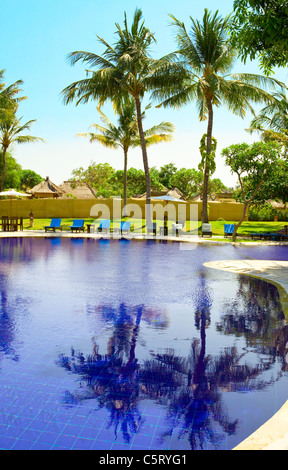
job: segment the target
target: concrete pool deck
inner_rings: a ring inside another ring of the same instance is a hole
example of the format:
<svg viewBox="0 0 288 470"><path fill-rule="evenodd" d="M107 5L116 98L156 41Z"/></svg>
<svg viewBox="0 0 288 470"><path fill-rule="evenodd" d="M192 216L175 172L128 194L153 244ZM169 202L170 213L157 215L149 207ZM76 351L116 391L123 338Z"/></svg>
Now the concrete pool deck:
<svg viewBox="0 0 288 470"><path fill-rule="evenodd" d="M247 275L268 281L277 286L282 306L284 313L288 320L288 261L248 260L224 260L204 263L204 266L209 269L223 270L228 272ZM288 450L288 400L273 417L265 423L246 439L232 450ZM42 230L29 230L21 232L0 232L0 238L21 237L43 237L52 238L56 237L71 238L92 238L96 239L105 238L112 238L110 234L95 234L63 232L45 232ZM144 236L140 234L131 234L122 238L139 240L144 239L172 241L184 242L189 250L189 243L209 243L218 244L233 243L230 241L221 241L216 238L212 239L197 237L186 236L174 237ZM254 246L261 245L288 245L287 242L250 242L246 241L242 243L237 241L237 245L242 244L246 246L249 244ZM122 237L113 235L116 240Z"/></svg>

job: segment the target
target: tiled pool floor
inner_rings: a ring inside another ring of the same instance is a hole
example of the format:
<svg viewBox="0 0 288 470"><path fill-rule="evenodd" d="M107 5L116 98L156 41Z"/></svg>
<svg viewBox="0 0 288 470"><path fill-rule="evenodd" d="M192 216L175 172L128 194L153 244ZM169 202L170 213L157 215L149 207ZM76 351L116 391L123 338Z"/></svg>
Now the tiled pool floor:
<svg viewBox="0 0 288 470"><path fill-rule="evenodd" d="M230 366L241 369L241 350L250 361L253 374L258 356L264 359L260 376L266 381L273 365L275 375L279 372L282 363L273 363L253 328L258 323L266 327L260 314L266 303L259 300L258 313L254 319L253 304L247 303L245 295L251 295L257 287L269 297L268 305L274 305L274 290L256 283L250 285L241 275L241 268L253 270L252 251L226 246L180 250L177 244L159 244L155 242L130 242L59 238L51 236L46 239L5 240L1 245L0 282L1 286L0 305L0 448L7 449L189 450L193 447L231 449L237 444L237 433L233 436L237 419L234 400L239 403L246 398L251 401L249 419L261 424L261 410L254 406L257 396L252 377L247 389L243 388L247 381L240 382L229 376L223 359L227 356ZM240 299L245 319L251 327L253 341L249 343L249 328L239 329L235 337L229 332L236 327L231 321L231 312ZM235 274L225 273L217 263L234 258L223 269L236 268ZM277 326L277 315L281 313L276 298L273 325ZM276 273L275 251L270 253L274 278ZM260 249L259 254L262 270L267 251ZM270 395L267 406L271 404L274 384L269 382ZM212 260L221 274L205 265ZM222 374L212 372L222 364L224 368ZM97 375L90 374L87 365L97 370ZM220 419L216 411L223 407L223 415ZM283 248L279 266L286 255ZM214 385L220 376L219 389ZM244 423L243 435L248 432ZM223 433L222 424L229 432Z"/></svg>

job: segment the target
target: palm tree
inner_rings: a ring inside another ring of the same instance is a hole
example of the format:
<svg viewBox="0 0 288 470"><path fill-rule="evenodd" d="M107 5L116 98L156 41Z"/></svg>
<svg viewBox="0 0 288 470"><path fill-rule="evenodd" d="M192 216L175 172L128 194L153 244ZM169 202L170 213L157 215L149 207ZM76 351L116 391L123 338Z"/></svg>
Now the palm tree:
<svg viewBox="0 0 288 470"><path fill-rule="evenodd" d="M95 124L91 125L99 132L82 133L78 135L89 137L91 142L98 142L107 147L116 149L120 147L123 151L124 155L124 208L126 207L127 201L127 178L128 156L128 151L130 147L136 147L141 145L139 137L136 113L135 100L127 99L117 111L119 116L118 123L116 127L98 107L100 118L106 127ZM161 142L170 141L172 138L171 132L174 130L174 126L168 122L161 122L161 123L152 127L144 132L146 146L152 145ZM146 109L150 108L149 104L142 113L142 119L144 118Z"/></svg>
<svg viewBox="0 0 288 470"><path fill-rule="evenodd" d="M277 132L281 132L284 130L288 131L288 102L287 95L284 90L273 94L275 101L274 101L263 108L257 116L255 116L251 122L249 131L252 132L256 130L260 131L264 131L264 128L276 131Z"/></svg>
<svg viewBox="0 0 288 470"><path fill-rule="evenodd" d="M27 135L22 135L24 131L29 131L32 124L36 120L31 120L22 125L21 122L21 118L17 119L16 115L14 114L1 121L0 122L0 143L2 151L3 165L0 190L3 191L4 187L5 176L6 168L6 154L9 147L12 143L22 144L25 143L29 143L41 140L42 141L44 140L40 138Z"/></svg>
<svg viewBox="0 0 288 470"><path fill-rule="evenodd" d="M151 220L151 185L147 152L145 136L143 128L141 104L146 92L153 90L153 75L159 61L152 59L150 55L150 46L156 42L154 35L144 24L142 20L142 13L141 9L136 9L131 27L129 30L126 13L124 13L124 27L122 28L116 22L116 30L117 40L113 48L102 37L96 36L105 49L102 56L94 53L80 51L72 52L68 57L73 65L79 61L92 67L96 67L97 71L90 71L88 78L72 83L62 91L65 105L76 100L76 105L80 102L84 103L90 100L98 100L100 106L108 100L119 103L123 96L132 96L135 102L138 128L140 138L146 183L147 221Z"/></svg>
<svg viewBox="0 0 288 470"><path fill-rule="evenodd" d="M5 87L5 83L3 82L5 70L0 70L0 121L4 120L6 117L10 116L15 113L18 108L18 103L21 101L26 99L28 97L18 97L17 95L22 91L19 86L23 84L23 80L19 80L7 87Z"/></svg>
<svg viewBox="0 0 288 470"><path fill-rule="evenodd" d="M190 32L187 32L184 24L171 15L172 25L176 27L177 33L178 50L162 59L173 66L182 76L182 84L171 82L164 84L160 72L158 88L152 96L158 99L162 106L166 107L171 106L175 108L196 100L200 121L207 120L206 155L206 165L204 165L204 181L202 223L208 222L207 201L207 196L209 176L209 169L212 138L214 107L224 105L235 114L243 118L247 110L253 111L250 102L258 103L262 102L271 103L275 98L263 89L268 86L285 88L285 85L274 79L255 74L231 74L231 70L236 58L236 51L231 48L228 41L227 31L229 23L229 17L221 18L218 14L218 10L213 14L205 8L202 23L190 17L192 23Z"/></svg>

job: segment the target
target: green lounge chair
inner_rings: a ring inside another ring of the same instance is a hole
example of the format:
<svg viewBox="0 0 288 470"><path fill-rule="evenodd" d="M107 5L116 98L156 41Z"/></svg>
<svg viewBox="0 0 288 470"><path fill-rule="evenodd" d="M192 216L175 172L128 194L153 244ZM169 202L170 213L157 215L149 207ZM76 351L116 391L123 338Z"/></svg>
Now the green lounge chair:
<svg viewBox="0 0 288 470"><path fill-rule="evenodd" d="M85 229L84 226L84 220L82 219L76 219L78 220L74 220L72 226L68 227L70 228L72 232L75 231L83 231L83 233Z"/></svg>
<svg viewBox="0 0 288 470"><path fill-rule="evenodd" d="M61 223L61 219L53 218L50 223L50 226L45 226L45 232L47 232L49 230L53 230L54 232L58 229L62 231Z"/></svg>

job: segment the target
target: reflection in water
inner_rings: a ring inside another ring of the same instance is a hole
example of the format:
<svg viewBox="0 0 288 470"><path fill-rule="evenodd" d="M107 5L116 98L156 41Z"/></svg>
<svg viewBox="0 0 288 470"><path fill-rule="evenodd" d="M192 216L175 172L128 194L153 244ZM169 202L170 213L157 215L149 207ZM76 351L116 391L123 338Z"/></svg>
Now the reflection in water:
<svg viewBox="0 0 288 470"><path fill-rule="evenodd" d="M287 398L287 359L288 329L275 287L255 279L202 268L204 262L215 259L253 258L256 254L246 247L198 247L190 251L180 251L178 244L149 242L135 243L112 240L67 239L54 237L50 239L2 239L0 245L0 448L78 448L81 444L96 448L155 449L227 449L236 445L272 415ZM275 255L272 248L266 247L257 252L261 258L287 257L283 246ZM271 402L281 392L276 410Z"/></svg>
<svg viewBox="0 0 288 470"><path fill-rule="evenodd" d="M238 419L230 418L223 402L223 392L263 390L271 380L265 379L265 372L269 371L274 362L275 354L280 355L285 348L288 333L287 326L283 327L283 314L279 303L275 306L275 289L271 285L243 277L239 278L237 301L238 306L223 302L222 314L217 325L218 331L225 335L245 336L245 345L253 348L254 354L260 354L255 365L248 357L250 351L245 347L238 351L237 346L226 347L217 355L206 354L206 334L211 322L212 295L203 273L198 279L199 289L195 296L194 321L200 337L193 339L187 356L178 356L173 347L158 353L151 352L149 358L139 362L136 351L141 322L166 315L146 308L142 305L131 309L121 303L118 309L103 305L96 307L96 311L101 312L102 318L113 322L112 334L107 343L107 354L99 354L99 349L96 343L91 354L86 356L80 351L72 351L70 356L61 354L58 359L58 364L79 377L81 385L78 391L66 394L66 403L74 403L89 399L97 399L98 406L109 411L110 417L108 427L114 427L115 437L121 431L125 442L130 442L135 433L140 432L144 420L138 404L147 399L166 407L166 430L159 434L159 442L171 437L181 440L186 436L191 450L202 449L210 443L211 448L219 448L220 442L237 431ZM163 321L163 328L167 327L167 323Z"/></svg>

